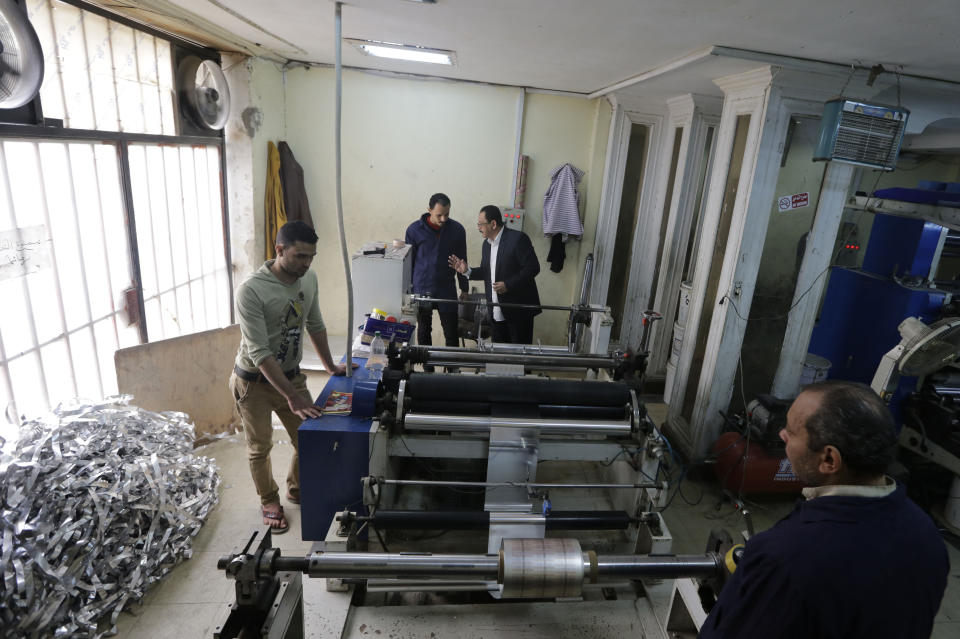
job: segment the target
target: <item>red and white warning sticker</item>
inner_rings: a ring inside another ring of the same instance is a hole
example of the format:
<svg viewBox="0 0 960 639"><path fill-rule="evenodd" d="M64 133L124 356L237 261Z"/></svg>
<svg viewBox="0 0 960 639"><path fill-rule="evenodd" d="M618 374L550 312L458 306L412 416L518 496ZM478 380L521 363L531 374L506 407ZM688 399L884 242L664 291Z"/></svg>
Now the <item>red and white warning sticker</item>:
<svg viewBox="0 0 960 639"><path fill-rule="evenodd" d="M809 191L796 194L783 196L779 197L777 202L778 210L782 212L805 207L809 205Z"/></svg>

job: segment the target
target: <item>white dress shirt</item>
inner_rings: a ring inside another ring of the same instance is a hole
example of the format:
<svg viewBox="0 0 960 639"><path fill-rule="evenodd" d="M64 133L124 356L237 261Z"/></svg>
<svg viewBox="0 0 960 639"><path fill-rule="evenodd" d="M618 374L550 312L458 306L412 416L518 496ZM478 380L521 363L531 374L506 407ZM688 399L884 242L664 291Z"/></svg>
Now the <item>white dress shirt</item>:
<svg viewBox="0 0 960 639"><path fill-rule="evenodd" d="M490 270L491 292L491 301L495 304L499 303L498 295L492 285L495 280L498 251L500 241L503 231L503 227L493 240L487 239L491 246L490 253ZM493 317L494 321L501 322L506 321L500 306L493 306Z"/></svg>
<svg viewBox="0 0 960 639"><path fill-rule="evenodd" d="M832 485L813 487L807 487L802 489L803 496L808 500L818 497L829 496L838 496L871 497L878 498L887 496L896 490L896 482L888 476L884 476L884 483L881 485Z"/></svg>

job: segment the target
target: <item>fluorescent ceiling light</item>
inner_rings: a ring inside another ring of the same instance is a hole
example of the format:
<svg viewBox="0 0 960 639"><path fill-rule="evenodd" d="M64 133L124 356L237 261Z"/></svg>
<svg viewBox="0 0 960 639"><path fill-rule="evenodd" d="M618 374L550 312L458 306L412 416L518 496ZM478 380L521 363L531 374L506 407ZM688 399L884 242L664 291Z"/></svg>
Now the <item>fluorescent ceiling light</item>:
<svg viewBox="0 0 960 639"><path fill-rule="evenodd" d="M418 46L374 41L351 39L345 39L366 55L407 61L449 65L455 64L455 53L451 51L422 47Z"/></svg>

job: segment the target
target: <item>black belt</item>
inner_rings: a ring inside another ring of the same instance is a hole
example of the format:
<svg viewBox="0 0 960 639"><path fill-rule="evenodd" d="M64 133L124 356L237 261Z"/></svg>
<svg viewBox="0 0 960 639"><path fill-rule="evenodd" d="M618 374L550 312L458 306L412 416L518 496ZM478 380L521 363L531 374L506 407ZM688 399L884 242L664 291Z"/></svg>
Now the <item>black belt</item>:
<svg viewBox="0 0 960 639"><path fill-rule="evenodd" d="M234 373L241 379L252 382L270 382L262 373L249 372L235 364ZM292 379L300 373L300 369L299 366L290 371L284 371L284 375L289 379Z"/></svg>

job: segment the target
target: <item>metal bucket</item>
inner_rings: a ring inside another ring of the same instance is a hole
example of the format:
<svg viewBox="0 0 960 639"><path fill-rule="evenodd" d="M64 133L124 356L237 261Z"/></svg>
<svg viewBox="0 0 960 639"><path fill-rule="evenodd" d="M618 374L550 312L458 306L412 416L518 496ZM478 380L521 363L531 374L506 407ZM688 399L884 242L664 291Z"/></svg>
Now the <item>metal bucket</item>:
<svg viewBox="0 0 960 639"><path fill-rule="evenodd" d="M800 387L825 380L832 364L829 360L825 358L812 353L807 353L804 362L800 378Z"/></svg>

